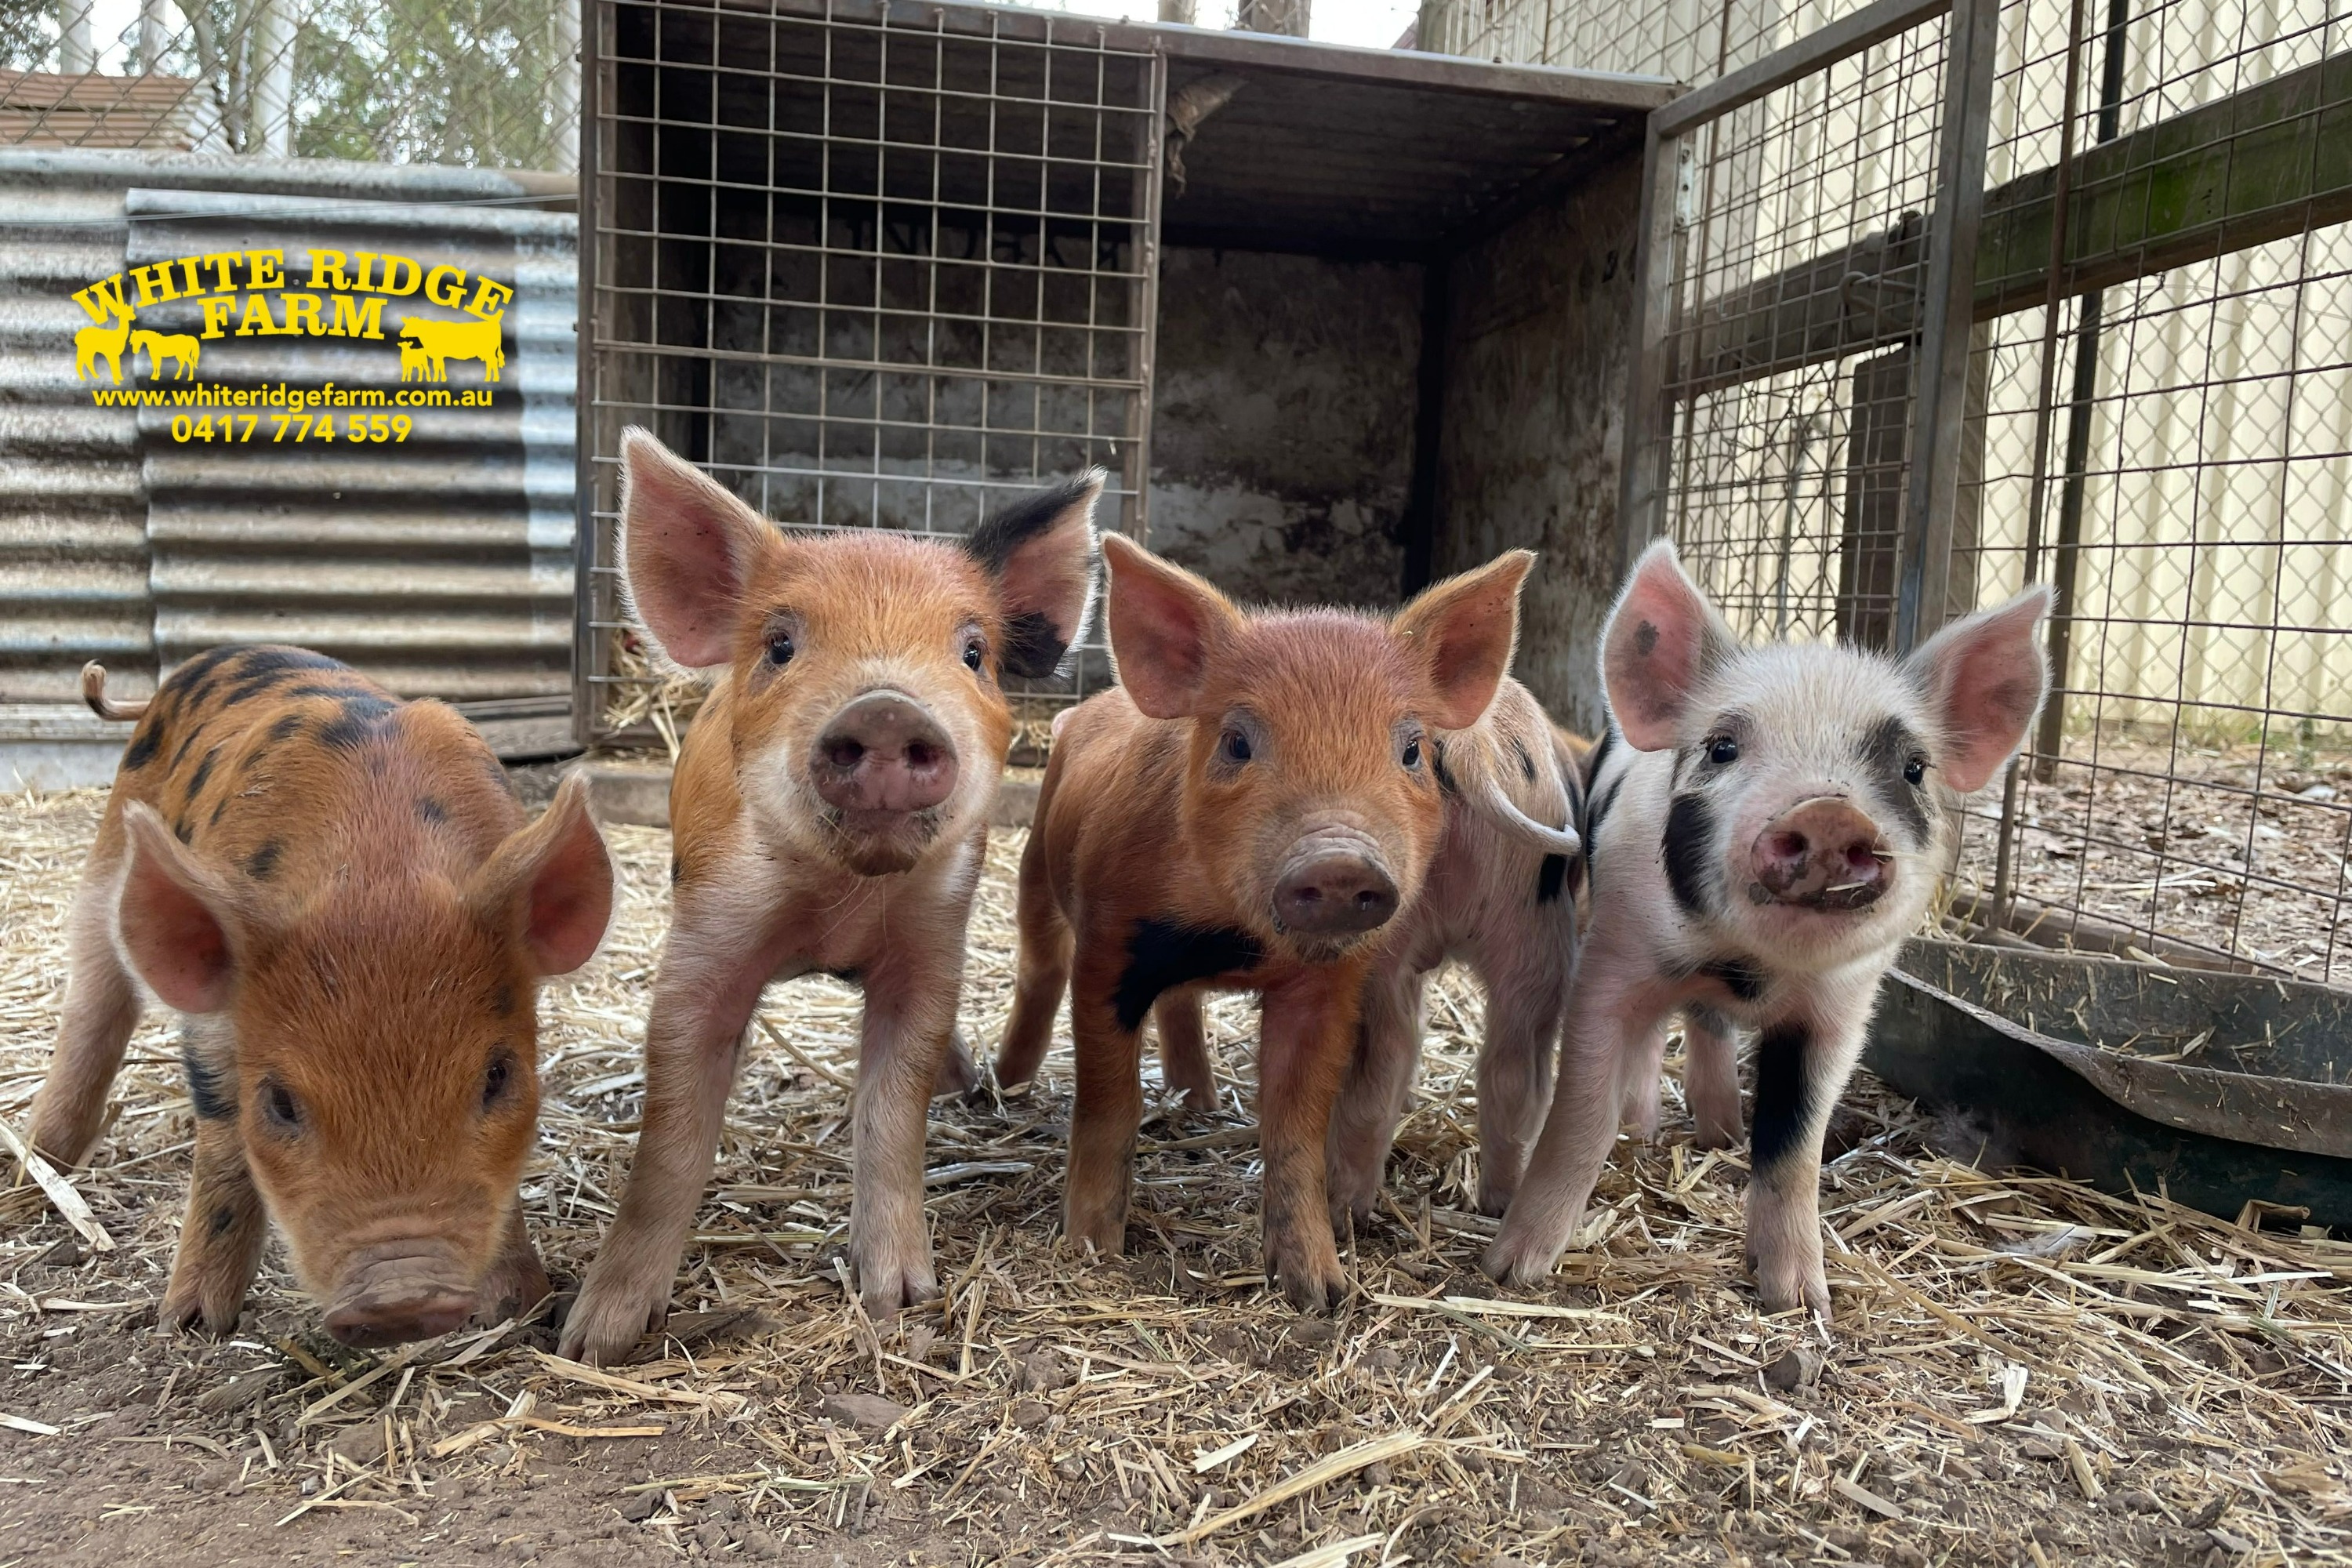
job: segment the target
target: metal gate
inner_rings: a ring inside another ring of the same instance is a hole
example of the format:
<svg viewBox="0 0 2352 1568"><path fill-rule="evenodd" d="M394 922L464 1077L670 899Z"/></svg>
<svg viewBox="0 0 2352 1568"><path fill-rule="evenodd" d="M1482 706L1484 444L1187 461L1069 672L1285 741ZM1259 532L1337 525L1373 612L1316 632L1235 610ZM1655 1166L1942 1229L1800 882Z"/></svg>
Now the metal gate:
<svg viewBox="0 0 2352 1568"><path fill-rule="evenodd" d="M581 582L574 709L586 742L672 738L696 689L659 680L621 606L613 542L620 431L641 423L787 529L882 526L959 535L1009 496L1091 462L1111 469L1117 510L1104 521L1140 537L1144 526L1164 67L1154 53L1110 46L1102 25L1050 14L911 8L845 0L788 0L759 16L698 0L603 0L587 26L581 319L594 333L582 353ZM1076 679L1029 695L1065 701L1108 680L1100 643L1083 651Z"/></svg>
<svg viewBox="0 0 2352 1568"><path fill-rule="evenodd" d="M1647 135L1641 290L1620 510L1627 560L1654 536L1672 535L1700 580L1742 634L1832 636L1900 652L1929 634L1974 588L1949 581L1955 542L1974 526L1961 512L1973 263L1980 218L1997 6L1992 0L1882 0L1654 112Z"/></svg>

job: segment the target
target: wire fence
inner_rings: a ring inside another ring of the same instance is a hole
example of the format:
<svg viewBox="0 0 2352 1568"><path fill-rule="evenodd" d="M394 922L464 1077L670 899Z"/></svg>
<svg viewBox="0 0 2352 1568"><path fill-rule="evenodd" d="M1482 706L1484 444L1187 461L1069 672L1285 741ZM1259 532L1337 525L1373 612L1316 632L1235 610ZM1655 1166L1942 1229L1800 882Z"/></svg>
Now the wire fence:
<svg viewBox="0 0 2352 1568"><path fill-rule="evenodd" d="M1948 543L1951 612L2048 580L2060 595L2050 639L2058 688L2017 776L1972 816L1958 868L1956 912L2049 943L2340 981L2352 977L2352 19L2345 0L2008 0L2000 9L1985 147L1984 230L1970 257L1975 302ZM1671 316L1663 325L1661 526L1675 533L1745 632L1885 643L1917 426L1920 280L1937 237L1924 152L1940 121L1916 29L1767 96L1706 128L1682 176ZM1626 10L1589 0L1433 0L1422 33L1462 53L1717 80L1861 6L1677 0Z"/></svg>
<svg viewBox="0 0 2352 1568"><path fill-rule="evenodd" d="M575 167L579 121L577 0L63 0L0 9L0 147L132 148L562 171Z"/></svg>
<svg viewBox="0 0 2352 1568"><path fill-rule="evenodd" d="M656 679L622 608L613 544L620 430L641 423L791 530L883 527L956 536L1020 492L1094 464L1111 470L1104 523L1142 531L1162 93L1157 57L1108 47L1097 24L972 10L909 14L814 1L753 18L700 0L606 0L593 6L590 190L583 245L591 269L583 484L592 555L583 595L578 709L602 740L672 727L696 694ZM1098 640L1080 648L1074 679L1024 688L1031 724L1042 735L1045 709L1108 683L1108 656Z"/></svg>

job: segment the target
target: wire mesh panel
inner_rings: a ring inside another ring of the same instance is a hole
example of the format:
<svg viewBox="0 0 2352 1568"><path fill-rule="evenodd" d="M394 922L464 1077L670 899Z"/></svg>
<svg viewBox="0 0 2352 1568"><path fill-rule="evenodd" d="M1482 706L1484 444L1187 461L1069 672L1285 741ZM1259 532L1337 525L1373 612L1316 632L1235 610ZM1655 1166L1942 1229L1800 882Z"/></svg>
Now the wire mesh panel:
<svg viewBox="0 0 2352 1568"><path fill-rule="evenodd" d="M2050 643L2058 686L2027 765L1972 837L1964 868L1981 914L2043 940L2194 963L2220 961L2340 982L2352 976L2352 608L2345 595L2352 528L2352 184L2345 166L2352 16L2339 1L2262 5L2031 5L2040 46L2019 61L2014 168L2064 164L2076 177L2046 250L2068 265L2038 267L2021 251L1989 255L1982 297L2013 303L2021 274L2041 301L1980 328L1980 352L1998 415L1985 429L1985 546L1973 572L1980 595L1998 595L2031 575L2053 581L2061 600Z"/></svg>
<svg viewBox="0 0 2352 1568"><path fill-rule="evenodd" d="M922 14L835 3L761 16L665 1L599 5L595 16L592 169L583 222L596 251L585 312L596 334L583 368L590 418L583 532L600 547L583 591L581 710L601 736L671 721L688 694L652 679L637 631L622 621L611 544L620 430L642 423L786 528L891 527L953 536L1023 490L1094 463L1112 470L1105 521L1140 533L1152 330L1151 285L1162 86L1155 56L1108 47L1095 25L980 10ZM1051 702L1108 682L1100 643L1082 650L1075 680L1039 685L1027 695Z"/></svg>
<svg viewBox="0 0 2352 1568"><path fill-rule="evenodd" d="M578 0L30 0L0 6L0 145L178 150L565 171L574 167L578 128Z"/></svg>
<svg viewBox="0 0 2352 1568"><path fill-rule="evenodd" d="M1977 11L1880 5L1862 15L1860 27L1791 47L1724 83L1719 108L1701 93L1655 121L1651 181L1652 269L1627 441L1627 542L1668 533L1737 630L1752 636L1829 637L1886 648L1917 633L1905 619L1905 563L1916 578L1928 542L1929 490L1922 486L1940 395L1958 395L1941 373L1960 355L1946 344L1954 247L1971 242L1969 203L1946 103L1981 47L1953 46ZM1950 530L1968 531L1947 502L1937 514Z"/></svg>

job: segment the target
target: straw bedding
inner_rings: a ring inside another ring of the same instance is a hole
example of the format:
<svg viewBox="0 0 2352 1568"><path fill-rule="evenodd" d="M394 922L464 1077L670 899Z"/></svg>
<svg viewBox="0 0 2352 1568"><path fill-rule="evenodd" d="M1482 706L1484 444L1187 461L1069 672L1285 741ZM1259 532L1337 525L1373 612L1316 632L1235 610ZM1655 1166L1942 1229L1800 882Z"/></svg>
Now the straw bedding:
<svg viewBox="0 0 2352 1568"><path fill-rule="evenodd" d="M165 1023L142 1026L93 1167L67 1174L106 1251L21 1183L0 1207L0 1561L222 1561L1045 1563L2256 1563L2352 1561L2352 1247L2274 1216L2261 1229L2032 1175L1975 1170L1968 1129L1938 1126L1864 1078L1839 1113L1823 1197L1836 1323L1762 1317L1739 1272L1741 1156L1694 1153L1671 1087L1661 1144L1621 1143L1586 1239L1544 1290L1496 1294L1480 1275L1468 1082L1481 1016L1475 987L1452 976L1432 996L1430 1057L1391 1170L1388 1209L1347 1254L1360 1291L1335 1319L1297 1318L1258 1279L1247 1005L1217 1003L1211 1026L1232 1080L1221 1115L1147 1124L1128 1258L1089 1260L1052 1236L1069 1084L1066 1041L1028 1095L934 1110L929 1184L945 1300L891 1323L869 1322L839 1283L856 994L823 980L771 993L678 1285L670 1338L601 1375L553 1360L545 1326L526 1324L373 1355L331 1347L273 1260L229 1342L160 1338L151 1327L184 1199L190 1117ZM545 1123L526 1190L531 1224L558 1275L577 1278L612 1210L640 1100L638 1040L664 922L667 834L614 828L626 896L603 954L545 997ZM0 1118L19 1128L46 1059L62 978L62 913L103 795L87 792L0 805ZM1009 1006L1015 834L998 835L972 936L963 1025L984 1050Z"/></svg>

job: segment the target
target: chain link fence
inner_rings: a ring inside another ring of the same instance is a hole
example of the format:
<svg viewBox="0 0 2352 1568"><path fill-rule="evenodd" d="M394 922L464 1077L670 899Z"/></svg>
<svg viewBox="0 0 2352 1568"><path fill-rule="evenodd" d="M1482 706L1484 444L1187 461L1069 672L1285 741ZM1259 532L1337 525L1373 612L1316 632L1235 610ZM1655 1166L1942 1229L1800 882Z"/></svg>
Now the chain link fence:
<svg viewBox="0 0 2352 1568"><path fill-rule="evenodd" d="M66 0L26 5L0 9L0 146L144 149L561 171L576 168L579 128L578 0Z"/></svg>

